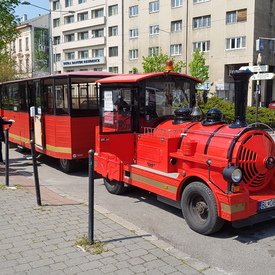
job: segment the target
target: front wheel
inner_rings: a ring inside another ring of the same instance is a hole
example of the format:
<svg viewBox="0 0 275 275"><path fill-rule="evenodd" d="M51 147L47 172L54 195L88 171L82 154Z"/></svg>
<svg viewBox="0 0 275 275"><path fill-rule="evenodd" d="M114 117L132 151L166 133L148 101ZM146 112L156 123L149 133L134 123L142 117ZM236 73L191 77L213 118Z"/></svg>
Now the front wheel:
<svg viewBox="0 0 275 275"><path fill-rule="evenodd" d="M108 192L112 194L116 194L117 195L122 194L126 191L127 187L125 187L123 182L114 180L111 180L107 178L104 178L104 184Z"/></svg>
<svg viewBox="0 0 275 275"><path fill-rule="evenodd" d="M70 173L74 171L75 171L75 170L77 166L76 160L60 159L59 160L59 164L62 171L66 173Z"/></svg>
<svg viewBox="0 0 275 275"><path fill-rule="evenodd" d="M210 188L201 182L193 182L187 186L184 190L182 194L181 202L181 206L184 218L191 229L201 234L208 235L212 234L220 230L224 223L224 220L219 217L215 198Z"/></svg>

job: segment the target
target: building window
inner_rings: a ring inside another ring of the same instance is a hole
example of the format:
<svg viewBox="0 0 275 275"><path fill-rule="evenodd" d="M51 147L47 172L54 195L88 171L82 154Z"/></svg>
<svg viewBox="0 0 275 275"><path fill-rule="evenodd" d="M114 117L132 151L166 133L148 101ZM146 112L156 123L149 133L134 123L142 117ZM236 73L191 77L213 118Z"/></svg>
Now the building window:
<svg viewBox="0 0 275 275"><path fill-rule="evenodd" d="M240 22L247 21L247 9L241 9L243 10L231 11L226 13L226 24L228 24Z"/></svg>
<svg viewBox="0 0 275 275"><path fill-rule="evenodd" d="M61 60L61 54L59 53L60 54L55 54L54 57L54 62L62 61Z"/></svg>
<svg viewBox="0 0 275 275"><path fill-rule="evenodd" d="M118 26L111 26L113 27L109 27L109 37L116 36L118 35Z"/></svg>
<svg viewBox="0 0 275 275"><path fill-rule="evenodd" d="M181 55L182 53L182 45L180 44L174 44L176 45L171 45L170 48L171 55Z"/></svg>
<svg viewBox="0 0 275 275"><path fill-rule="evenodd" d="M78 21L83 21L88 20L88 12L86 12L78 14Z"/></svg>
<svg viewBox="0 0 275 275"><path fill-rule="evenodd" d="M102 8L94 10L92 12L92 18L97 18L105 16L104 15L104 9Z"/></svg>
<svg viewBox="0 0 275 275"><path fill-rule="evenodd" d="M109 47L109 57L113 57L118 56L118 47L116 46L114 47Z"/></svg>
<svg viewBox="0 0 275 275"><path fill-rule="evenodd" d="M88 1L86 0L78 0L79 5L80 4L85 3Z"/></svg>
<svg viewBox="0 0 275 275"><path fill-rule="evenodd" d="M13 41L13 52L16 52L16 43L17 42Z"/></svg>
<svg viewBox="0 0 275 275"><path fill-rule="evenodd" d="M193 51L194 53L197 48L201 51L199 52L209 52L210 50L210 41L203 41L199 42L194 42L193 45Z"/></svg>
<svg viewBox="0 0 275 275"><path fill-rule="evenodd" d="M26 37L25 40L25 46L26 50L29 50L29 37Z"/></svg>
<svg viewBox="0 0 275 275"><path fill-rule="evenodd" d="M103 37L104 35L104 29L96 29L98 30L93 30L92 33L92 37L94 38Z"/></svg>
<svg viewBox="0 0 275 275"><path fill-rule="evenodd" d="M73 52L68 52L70 53L66 53L66 60L74 60L75 58L75 53Z"/></svg>
<svg viewBox="0 0 275 275"><path fill-rule="evenodd" d="M173 32L182 31L182 20L177 20L179 21L172 21L171 24L171 31Z"/></svg>
<svg viewBox="0 0 275 275"><path fill-rule="evenodd" d="M227 38L226 41L226 49L228 50L237 49L241 49L246 47L246 38L244 35L243 37Z"/></svg>
<svg viewBox="0 0 275 275"><path fill-rule="evenodd" d="M57 19L53 19L53 27L56 28L54 27L59 27L60 25L60 18L55 18Z"/></svg>
<svg viewBox="0 0 275 275"><path fill-rule="evenodd" d="M211 1L209 0L193 0L194 2L194 4L199 3Z"/></svg>
<svg viewBox="0 0 275 275"><path fill-rule="evenodd" d="M53 4L53 9L54 11L60 9L60 1L54 1Z"/></svg>
<svg viewBox="0 0 275 275"><path fill-rule="evenodd" d="M135 50L129 50L129 58L130 60L137 59L138 59L138 49L133 49Z"/></svg>
<svg viewBox="0 0 275 275"><path fill-rule="evenodd" d="M78 40L84 40L89 38L89 36L88 31L84 32L79 32L78 35Z"/></svg>
<svg viewBox="0 0 275 275"><path fill-rule="evenodd" d="M129 32L129 37L132 38L138 38L138 28L133 28L135 29L130 29Z"/></svg>
<svg viewBox="0 0 275 275"><path fill-rule="evenodd" d="M148 55L150 56L159 55L159 47L149 47L148 51Z"/></svg>
<svg viewBox="0 0 275 275"><path fill-rule="evenodd" d="M93 71L103 71L103 69L101 68L94 68Z"/></svg>
<svg viewBox="0 0 275 275"><path fill-rule="evenodd" d="M118 5L113 5L108 7L109 16L113 16L118 14Z"/></svg>
<svg viewBox="0 0 275 275"><path fill-rule="evenodd" d="M194 29L203 28L210 27L211 25L211 17L209 14L208 16L204 16L195 18L193 18L193 27Z"/></svg>
<svg viewBox="0 0 275 275"><path fill-rule="evenodd" d="M19 60L19 71L22 72L23 70L23 61L21 60Z"/></svg>
<svg viewBox="0 0 275 275"><path fill-rule="evenodd" d="M65 0L65 7L68 7L73 5L73 0Z"/></svg>
<svg viewBox="0 0 275 275"><path fill-rule="evenodd" d="M53 37L53 44L56 45L60 44L60 36L57 36Z"/></svg>
<svg viewBox="0 0 275 275"><path fill-rule="evenodd" d="M74 21L74 16L68 16L64 18L65 24L73 23Z"/></svg>
<svg viewBox="0 0 275 275"><path fill-rule="evenodd" d="M138 16L138 6L132 6L130 7L129 8L129 15L130 17L137 16Z"/></svg>
<svg viewBox="0 0 275 275"><path fill-rule="evenodd" d="M116 66L112 66L114 67L109 67L109 72L116 73L118 73L118 67Z"/></svg>
<svg viewBox="0 0 275 275"><path fill-rule="evenodd" d="M19 51L22 51L22 39L19 39Z"/></svg>
<svg viewBox="0 0 275 275"><path fill-rule="evenodd" d="M67 34L69 35L65 35L65 42L71 42L75 40L75 35L73 34Z"/></svg>
<svg viewBox="0 0 275 275"><path fill-rule="evenodd" d="M89 51L87 50L83 51L79 51L78 54L79 59L84 59L89 57Z"/></svg>
<svg viewBox="0 0 275 275"><path fill-rule="evenodd" d="M171 0L171 4L172 8L174 8L182 6L182 2L184 1L180 0Z"/></svg>
<svg viewBox="0 0 275 275"><path fill-rule="evenodd" d="M95 49L93 50L92 51L92 56L95 57L103 57L104 55L104 49Z"/></svg>
<svg viewBox="0 0 275 275"><path fill-rule="evenodd" d="M149 5L149 12L151 13L160 11L159 10L159 1L152 1L154 2L150 2Z"/></svg>
<svg viewBox="0 0 275 275"><path fill-rule="evenodd" d="M159 35L159 25L157 24L153 25L150 25L149 28L149 35L151 36L155 35Z"/></svg>

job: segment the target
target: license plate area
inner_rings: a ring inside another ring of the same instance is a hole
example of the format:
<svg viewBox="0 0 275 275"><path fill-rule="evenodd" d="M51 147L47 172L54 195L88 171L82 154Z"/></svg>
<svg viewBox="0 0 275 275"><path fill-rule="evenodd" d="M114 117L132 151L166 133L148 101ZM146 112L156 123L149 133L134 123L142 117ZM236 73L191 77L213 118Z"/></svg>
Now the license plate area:
<svg viewBox="0 0 275 275"><path fill-rule="evenodd" d="M275 207L275 198L267 200L266 200L259 202L259 206L258 209L260 210L264 210Z"/></svg>

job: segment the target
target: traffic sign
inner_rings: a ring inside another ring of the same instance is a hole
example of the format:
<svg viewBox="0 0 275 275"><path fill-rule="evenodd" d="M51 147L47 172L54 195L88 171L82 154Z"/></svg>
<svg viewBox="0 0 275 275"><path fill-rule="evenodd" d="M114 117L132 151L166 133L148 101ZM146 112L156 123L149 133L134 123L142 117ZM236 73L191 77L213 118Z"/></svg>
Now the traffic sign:
<svg viewBox="0 0 275 275"><path fill-rule="evenodd" d="M250 70L252 72L268 72L269 70L269 65L259 65L255 66L243 66L238 70Z"/></svg>
<svg viewBox="0 0 275 275"><path fill-rule="evenodd" d="M257 73L259 74L255 74L251 76L251 80L270 80L275 78L275 74L273 73Z"/></svg>

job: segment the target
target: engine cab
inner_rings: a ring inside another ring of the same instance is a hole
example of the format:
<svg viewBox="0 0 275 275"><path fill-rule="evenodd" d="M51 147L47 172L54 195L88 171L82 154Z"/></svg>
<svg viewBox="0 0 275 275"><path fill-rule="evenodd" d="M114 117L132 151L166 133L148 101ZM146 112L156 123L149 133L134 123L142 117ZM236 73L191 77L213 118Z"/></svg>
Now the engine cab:
<svg viewBox="0 0 275 275"><path fill-rule="evenodd" d="M164 201L182 208L183 215L190 228L199 233L207 235L218 231L222 226L225 220L231 221L234 226L239 227L268 219L275 216L275 183L274 179L275 163L275 147L273 139L265 130L260 129L260 122L253 125L247 125L246 121L247 89L251 71L236 71L233 75L235 82L236 101L235 120L233 124L229 125L222 120L222 112L216 108L210 109L203 120L199 108L195 105L196 99L196 86L199 81L189 76L170 72L123 75L111 77L97 81L100 87L100 125L97 130L96 137L95 170L104 177L104 183L109 193L120 194L126 191L129 186L133 185L155 193Z"/></svg>

